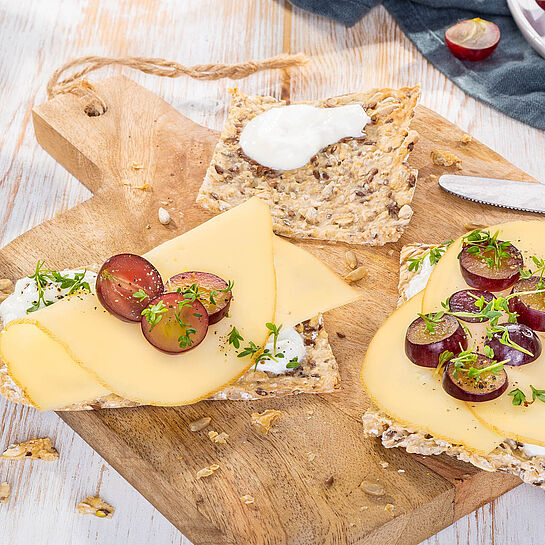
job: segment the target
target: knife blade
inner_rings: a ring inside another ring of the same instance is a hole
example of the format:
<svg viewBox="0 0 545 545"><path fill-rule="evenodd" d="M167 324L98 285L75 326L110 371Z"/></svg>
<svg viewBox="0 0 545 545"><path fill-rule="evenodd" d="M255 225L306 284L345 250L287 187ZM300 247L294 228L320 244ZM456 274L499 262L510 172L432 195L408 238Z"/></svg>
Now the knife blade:
<svg viewBox="0 0 545 545"><path fill-rule="evenodd" d="M517 210L540 213L545 213L545 184L470 176L454 175L442 175L439 179L439 185L448 192L460 197L477 202Z"/></svg>

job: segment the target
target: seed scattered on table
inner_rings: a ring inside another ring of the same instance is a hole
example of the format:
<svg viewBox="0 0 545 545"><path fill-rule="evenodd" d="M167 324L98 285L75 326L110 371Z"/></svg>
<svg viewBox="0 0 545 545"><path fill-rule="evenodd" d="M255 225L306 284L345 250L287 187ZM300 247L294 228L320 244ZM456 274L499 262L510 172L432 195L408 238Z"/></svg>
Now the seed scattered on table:
<svg viewBox="0 0 545 545"><path fill-rule="evenodd" d="M432 150L431 155L432 162L436 165L440 166L449 167L455 165L457 169L462 169L462 160L458 157L452 153L444 150L435 149L437 150Z"/></svg>
<svg viewBox="0 0 545 545"><path fill-rule="evenodd" d="M367 494L374 496L383 496L385 493L385 489L383 485L379 483L375 482L368 481L364 481L360 484L360 488Z"/></svg>
<svg viewBox="0 0 545 545"><path fill-rule="evenodd" d="M255 500L253 496L249 495L244 495L240 497L241 502L247 505L252 504L256 501Z"/></svg>
<svg viewBox="0 0 545 545"><path fill-rule="evenodd" d="M361 266L347 274L344 278L347 281L353 283L351 282L356 282L362 279L367 275L367 271L365 267Z"/></svg>
<svg viewBox="0 0 545 545"><path fill-rule="evenodd" d="M198 471L196 475L197 479L205 478L206 477L210 476L216 471L220 468L220 466L216 464L204 468Z"/></svg>
<svg viewBox="0 0 545 545"><path fill-rule="evenodd" d="M165 208L161 207L158 210L158 215L160 223L164 225L168 225L170 223L171 219L170 213L165 209Z"/></svg>
<svg viewBox="0 0 545 545"><path fill-rule="evenodd" d="M395 507L393 504L387 503L384 509L393 517L395 516L394 509L395 511Z"/></svg>
<svg viewBox="0 0 545 545"><path fill-rule="evenodd" d="M466 144L470 143L472 140L472 136L466 133L465 132L461 139L461 143Z"/></svg>
<svg viewBox="0 0 545 545"><path fill-rule="evenodd" d="M209 431L208 434L209 437L212 442L220 444L224 444L226 443L229 436L227 433L223 432L219 433L215 431Z"/></svg>
<svg viewBox="0 0 545 545"><path fill-rule="evenodd" d="M189 427L192 432L195 432L200 431L207 427L210 423L212 418L208 417L204 417L190 423Z"/></svg>
<svg viewBox="0 0 545 545"><path fill-rule="evenodd" d="M350 250L345 253L345 261L348 267L353 270L357 268L358 262L357 256L356 255L354 251Z"/></svg>
<svg viewBox="0 0 545 545"><path fill-rule="evenodd" d="M385 468L389 467L389 463L385 461L381 461L380 464L383 469L387 469Z"/></svg>

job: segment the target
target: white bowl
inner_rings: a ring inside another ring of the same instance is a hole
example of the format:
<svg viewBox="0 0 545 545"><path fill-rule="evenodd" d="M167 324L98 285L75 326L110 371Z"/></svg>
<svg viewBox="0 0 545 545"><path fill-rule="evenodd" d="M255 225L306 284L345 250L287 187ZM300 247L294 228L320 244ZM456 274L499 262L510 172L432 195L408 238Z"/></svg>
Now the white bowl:
<svg viewBox="0 0 545 545"><path fill-rule="evenodd" d="M507 0L508 5L512 15L518 27L526 39L531 45L541 56L545 58L545 11L533 0Z"/></svg>

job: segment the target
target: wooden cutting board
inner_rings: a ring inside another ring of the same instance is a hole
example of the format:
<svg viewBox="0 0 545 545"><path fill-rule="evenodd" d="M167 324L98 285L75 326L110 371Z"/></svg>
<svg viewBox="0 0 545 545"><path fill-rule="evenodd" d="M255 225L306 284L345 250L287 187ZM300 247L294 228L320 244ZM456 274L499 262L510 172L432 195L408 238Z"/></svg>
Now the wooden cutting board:
<svg viewBox="0 0 545 545"><path fill-rule="evenodd" d="M380 248L354 248L361 262L369 268L369 276L360 282L364 301L327 313L326 326L341 369L342 389L334 394L296 396L252 402L204 402L184 408L145 408L58 414L196 545L251 544L416 544L521 482L513 476L484 472L444 456L425 458L382 448L379 442L362 438L361 416L369 403L358 379L361 362L370 338L396 305L399 249L409 242L439 242L461 234L468 222L489 224L534 216L464 201L441 191L430 175L452 170L431 165L430 150L437 148L453 151L464 161L461 173L532 181L536 181L477 141L461 145L462 131L432 111L419 106L413 126L422 136L410 159L420 172L414 204L415 216L400 242ZM107 113L92 118L85 113L86 99L66 94L33 109L36 136L42 147L95 194L91 199L24 234L0 250L0 277L16 279L30 273L38 259L45 259L50 268L76 267L104 261L110 255L122 252L141 253L207 220L211 215L193 204L219 134L191 122L154 94L121 76L95 84L107 105ZM342 274L347 273L344 257L346 244L298 243ZM284 411L273 432L264 437L250 423L250 413L270 408ZM358 487L363 480L382 482L387 494L371 498ZM211 427L197 434L189 431L189 422L204 416L212 417ZM211 429L230 435L226 445L213 444L205 433ZM221 467L211 478L196 480L197 471L215 462ZM166 227L157 220L160 205L169 210L173 221ZM239 497L253 495L256 503L246 506ZM333 477L333 485L325 486L327 478ZM148 190L136 189L149 182Z"/></svg>

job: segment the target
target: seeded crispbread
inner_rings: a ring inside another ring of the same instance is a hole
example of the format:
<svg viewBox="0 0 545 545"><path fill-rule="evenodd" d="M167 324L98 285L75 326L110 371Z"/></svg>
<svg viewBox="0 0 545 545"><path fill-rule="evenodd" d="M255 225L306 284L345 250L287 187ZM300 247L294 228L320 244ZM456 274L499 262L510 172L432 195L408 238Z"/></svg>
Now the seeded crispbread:
<svg viewBox="0 0 545 545"><path fill-rule="evenodd" d="M277 397L302 393L330 393L340 386L340 377L337 364L329 343L321 314L295 327L303 337L306 348L306 355L299 367L280 375L258 370L249 370L236 382L210 397L211 400L254 400L266 397ZM97 399L88 400L60 409L70 411L131 407L140 405L112 393ZM22 388L13 381L8 372L7 366L0 359L0 394L12 402L33 406Z"/></svg>
<svg viewBox="0 0 545 545"><path fill-rule="evenodd" d="M369 408L363 416L364 436L369 437L379 437L383 446L387 448L402 447L408 452L423 455L432 455L445 454L470 463L479 468L488 471L500 471L510 473L529 483L545 489L545 457L528 456L522 448L522 444L508 438L489 454L485 456L480 455L460 445L454 445L398 423L383 412L374 408ZM433 245L415 243L404 246L400 252L399 305L407 301L407 289L411 280L422 273L422 269L416 270L409 270L409 259L422 257Z"/></svg>
<svg viewBox="0 0 545 545"><path fill-rule="evenodd" d="M287 171L276 171L258 164L243 154L240 144L240 133L252 118L269 109L286 105L286 101L279 101L271 97L247 96L235 89L229 115L197 198L197 203L217 214L238 205L253 196L258 196L267 202L271 210L275 233L293 238L316 239L361 244L380 245L398 240L412 217L411 205L418 172L405 164L419 135L409 127L420 91L418 87L395 89L383 89L345 95L320 101L302 103L326 108L360 103L373 121L366 126L362 137L344 139L321 150L304 167Z"/></svg>

